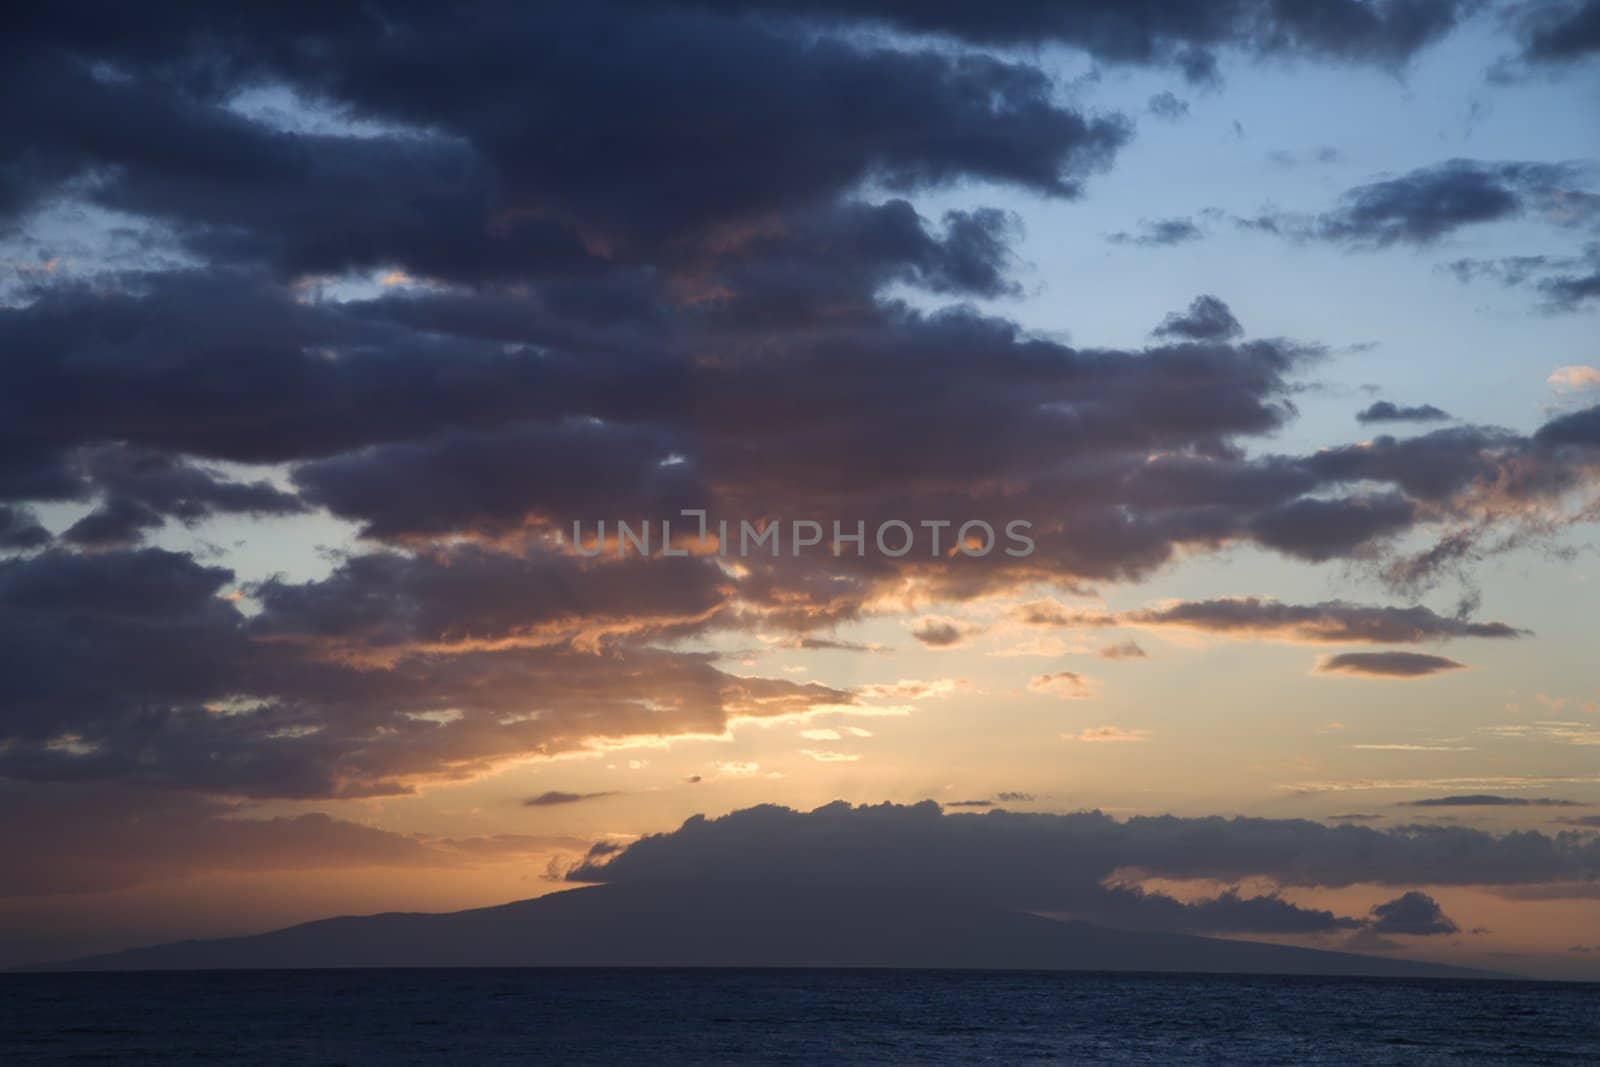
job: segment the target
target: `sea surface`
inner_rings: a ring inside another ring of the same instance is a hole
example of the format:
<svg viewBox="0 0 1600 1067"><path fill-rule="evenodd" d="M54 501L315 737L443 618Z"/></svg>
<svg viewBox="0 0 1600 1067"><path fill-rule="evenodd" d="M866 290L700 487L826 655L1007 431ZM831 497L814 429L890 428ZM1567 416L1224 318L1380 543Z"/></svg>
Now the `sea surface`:
<svg viewBox="0 0 1600 1067"><path fill-rule="evenodd" d="M488 969L484 970L194 972L114 974L0 974L0 1064L229 1064L316 1065L844 1063L848 1064L1045 1063L1407 1064L1520 1063L1600 1064L1600 985L1486 981L942 971Z"/></svg>

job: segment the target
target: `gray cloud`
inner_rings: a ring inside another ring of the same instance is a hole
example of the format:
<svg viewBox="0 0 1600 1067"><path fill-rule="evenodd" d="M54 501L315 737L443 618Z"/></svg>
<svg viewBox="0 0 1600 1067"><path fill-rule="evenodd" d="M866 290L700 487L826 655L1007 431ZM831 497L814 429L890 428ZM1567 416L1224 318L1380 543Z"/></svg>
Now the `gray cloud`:
<svg viewBox="0 0 1600 1067"><path fill-rule="evenodd" d="M1429 245L1464 227L1506 220L1537 209L1561 226L1587 225L1600 217L1600 199L1576 188L1583 177L1581 168L1573 165L1519 161L1491 162L1457 158L1347 190L1333 209L1313 217L1268 213L1255 218L1238 220L1242 226L1297 239L1326 241L1355 248L1378 249L1398 244Z"/></svg>
<svg viewBox="0 0 1600 1067"><path fill-rule="evenodd" d="M1378 401L1359 412L1356 417L1358 422L1367 423L1404 421L1419 422L1447 421L1452 418L1449 414L1433 405L1427 404L1408 406L1397 405L1387 401Z"/></svg>
<svg viewBox="0 0 1600 1067"><path fill-rule="evenodd" d="M1525 12L1526 58L1539 62L1565 63L1590 57L1600 51L1600 0L1579 0L1530 6Z"/></svg>
<svg viewBox="0 0 1600 1067"><path fill-rule="evenodd" d="M52 540L51 533L39 523L36 515L30 508L0 504L0 549L25 550L42 547Z"/></svg>
<svg viewBox="0 0 1600 1067"><path fill-rule="evenodd" d="M1463 258L1452 261L1443 267L1464 283L1486 278L1508 288L1524 287L1532 289L1539 298L1542 310L1552 313L1573 313L1585 310L1593 301L1600 300L1600 243L1589 243L1579 255L1528 255L1483 259Z"/></svg>
<svg viewBox="0 0 1600 1067"><path fill-rule="evenodd" d="M1243 329L1226 304L1215 296L1205 295L1195 299L1185 313L1171 313L1154 332L1158 336L1194 341L1222 341L1242 335Z"/></svg>
<svg viewBox="0 0 1600 1067"><path fill-rule="evenodd" d="M1180 3L1146 3L1134 8L1098 0L1077 0L1064 4L1026 2L980 8L957 4L911 4L870 0L738 0L733 9L823 19L856 18L915 32L941 34L982 44L1013 45L1052 41L1079 47L1101 61L1120 63L1161 63L1175 65L1196 83L1216 80L1216 50L1233 46L1259 55L1310 57L1395 65L1448 33L1473 7L1453 0L1385 0L1379 4L1340 0L1313 8L1256 0L1193 9Z"/></svg>
<svg viewBox="0 0 1600 1067"><path fill-rule="evenodd" d="M988 182L1059 200L1080 197L1131 136L1127 119L1072 108L1036 61L974 48L825 33L690 4L644 10L479 8L473 20L383 3L335 10L162 8L109 33L72 4L33 12L13 30L8 98L43 101L0 116L17 161L0 169L0 214L25 230L45 203L115 212L150 235L138 256L76 273L30 276L0 309L0 537L14 556L0 566L0 774L22 782L122 783L244 797L376 796L623 736L723 732L734 719L849 703L848 691L728 674L713 657L657 642L726 627L768 625L810 641L908 580L952 601L1031 585L1143 578L1181 556L1250 543L1300 560L1386 562L1402 534L1440 535L1436 556L1401 562L1409 583L1534 530L1560 529L1564 501L1593 492L1600 459L1589 415L1561 416L1531 437L1476 426L1282 456L1252 446L1291 423L1300 376L1324 354L1319 344L1247 336L1227 303L1209 294L1166 319L1151 345L1117 349L1054 342L961 302L1015 294L1015 219L981 205L924 219L911 196ZM895 7L843 1L789 7L785 16L883 21L987 44L1051 36L1113 61L1171 63L1200 81L1216 74L1215 50L1399 62L1450 29L1460 8L1442 0L1207 7ZM755 559L737 576L704 559L583 562L545 545L576 518L661 518L698 505L737 517L1034 520L1040 551L1027 559ZM1411 241L1543 202L1568 173L1528 164L1452 165L1358 190L1329 216L1338 240ZM185 553L129 548L161 525L315 510L354 523L368 542L319 580L250 583ZM55 543L31 509L62 500L92 508ZM277 118L233 107L245 87L296 98ZM937 310L896 296L901 286L954 303ZM507 119L505 100L544 101Z"/></svg>
<svg viewBox="0 0 1600 1067"><path fill-rule="evenodd" d="M1394 899L1376 906L1371 911L1373 921L1370 928L1376 934L1387 935L1433 936L1460 932L1457 924L1447 916L1433 898L1422 892L1410 891Z"/></svg>
<svg viewBox="0 0 1600 1067"><path fill-rule="evenodd" d="M1184 601L1110 615L1066 611L1049 602L1022 605L1016 616L1028 625L1173 627L1213 633L1317 644L1371 643L1376 644L1413 643L1466 637L1500 639L1521 637L1527 633L1501 622L1474 622L1470 618L1442 616L1423 606L1396 607L1359 604L1338 600L1302 605L1255 597L1237 597L1197 601Z"/></svg>
<svg viewBox="0 0 1600 1067"><path fill-rule="evenodd" d="M523 800L524 806L541 807L564 806L616 795L614 791L581 793L552 790Z"/></svg>
<svg viewBox="0 0 1600 1067"><path fill-rule="evenodd" d="M1009 813L944 814L937 804L853 806L840 802L805 813L766 804L717 818L693 817L674 832L647 836L618 852L596 855L568 875L571 880L639 886L743 886L754 892L764 885L920 891L931 885L1013 907L1093 917L1104 921L1156 928L1244 932L1312 932L1385 925L1393 932L1421 932L1420 910L1409 894L1380 907L1369 920L1296 907L1274 896L1243 897L1237 889L1186 904L1164 895L1104 884L1113 873L1131 871L1150 877L1230 881L1264 877L1285 886L1537 884L1584 877L1600 868L1600 841L1526 831L1503 836L1461 827L1410 826L1383 830L1354 825L1330 826L1302 820L1140 817L1119 821L1096 812L1067 815Z"/></svg>
<svg viewBox="0 0 1600 1067"><path fill-rule="evenodd" d="M1366 653L1343 653L1326 658L1316 668L1319 673L1330 674L1342 673L1377 678L1418 678L1464 668L1465 664L1437 655L1395 651Z"/></svg>
<svg viewBox="0 0 1600 1067"><path fill-rule="evenodd" d="M581 854L589 843L568 836L517 834L451 838L387 831L317 813L264 818L205 798L156 791L97 785L4 785L0 785L0 843L7 855L29 856L27 863L7 863L0 871L0 898L111 891L156 881L214 872L247 872L363 868L458 868L496 861L527 861L553 853Z"/></svg>
<svg viewBox="0 0 1600 1067"><path fill-rule="evenodd" d="M1514 806L1560 807L1578 806L1575 801L1553 798L1540 798L1512 797L1488 794L1469 794L1430 798L1426 798L1405 802L1404 806L1419 807L1469 807Z"/></svg>
<svg viewBox="0 0 1600 1067"><path fill-rule="evenodd" d="M1142 220L1137 233L1119 232L1108 235L1107 240L1114 244L1129 244L1147 247L1171 246L1201 239L1203 234L1190 218L1169 218L1153 220Z"/></svg>
<svg viewBox="0 0 1600 1067"><path fill-rule="evenodd" d="M225 594L234 576L225 568L200 566L187 555L150 549L83 556L57 551L0 562L0 637L17 655L0 674L0 719L8 742L0 752L0 775L19 780L127 782L245 796L360 796L409 792L415 779L471 776L511 758L581 749L598 737L724 732L731 717L776 715L853 700L850 694L823 686L724 674L705 655L661 650L636 641L624 621L608 636L606 612L626 612L628 623L647 619L652 596L687 607L682 593L699 579L687 570L676 594L622 573L618 583L579 581L576 561L549 559L518 567L510 561L463 556L460 574L404 558L359 560L321 584L264 586L261 613L250 619ZM520 585L536 606L517 619L491 593ZM471 632L476 604L489 597L481 623L486 640Z"/></svg>
<svg viewBox="0 0 1600 1067"><path fill-rule="evenodd" d="M1189 112L1189 104L1168 90L1150 96L1147 107L1150 113L1157 118L1175 122L1187 116Z"/></svg>
<svg viewBox="0 0 1600 1067"><path fill-rule="evenodd" d="M952 622L937 620L927 620L911 630L912 636L927 647L938 648L950 647L960 643L966 636L965 631Z"/></svg>

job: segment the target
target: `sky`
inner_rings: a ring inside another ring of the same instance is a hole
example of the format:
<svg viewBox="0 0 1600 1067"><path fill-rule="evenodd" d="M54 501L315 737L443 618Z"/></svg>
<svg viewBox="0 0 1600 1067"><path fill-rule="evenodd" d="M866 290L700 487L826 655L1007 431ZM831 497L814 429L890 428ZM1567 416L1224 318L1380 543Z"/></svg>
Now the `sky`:
<svg viewBox="0 0 1600 1067"><path fill-rule="evenodd" d="M1544 976L1600 979L1600 671L1594 664L1600 469L1600 4L1393 0L960 4L857 0L684 0L551 11L495 2L437 11L399 2L112 11L68 3L31 13L5 44L0 191L0 909L0 966L372 911L459 909L629 878L980 888L1019 908L1103 922L1436 960ZM618 522L653 531L649 552L619 538Z"/></svg>

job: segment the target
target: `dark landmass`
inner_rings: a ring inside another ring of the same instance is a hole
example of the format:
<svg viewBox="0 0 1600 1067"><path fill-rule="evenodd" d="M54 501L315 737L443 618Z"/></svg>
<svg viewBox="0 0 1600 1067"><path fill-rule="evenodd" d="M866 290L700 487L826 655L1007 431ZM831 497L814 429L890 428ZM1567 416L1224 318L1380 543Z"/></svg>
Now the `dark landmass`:
<svg viewBox="0 0 1600 1067"><path fill-rule="evenodd" d="M466 967L775 967L952 968L1011 970L1091 970L1409 977L1507 977L1502 974L1401 959L1169 933L1119 930L1079 921L1059 921L962 899L851 890L701 889L593 886L488 908L441 914L395 913L321 920L255 936L179 942L27 968L54 971Z"/></svg>

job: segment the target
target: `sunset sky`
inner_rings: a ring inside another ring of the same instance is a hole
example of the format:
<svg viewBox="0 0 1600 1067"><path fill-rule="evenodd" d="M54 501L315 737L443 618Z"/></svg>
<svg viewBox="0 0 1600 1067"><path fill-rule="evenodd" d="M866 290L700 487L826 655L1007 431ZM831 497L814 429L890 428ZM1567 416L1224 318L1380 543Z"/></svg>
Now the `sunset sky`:
<svg viewBox="0 0 1600 1067"><path fill-rule="evenodd" d="M1021 907L1102 921L1600 980L1600 60L1600 4L1442 0L960 4L836 0L588 4L557 14L501 2L437 11L386 0L360 5L39 8L0 48L0 758L0 966L346 914L484 906L600 879L777 877L984 888ZM781 556L719 554L682 511L781 524ZM971 520L1031 523L1032 554L962 554L948 532ZM672 522L680 555L618 551L616 520ZM867 529L866 550L790 549L794 521ZM895 518L920 531L910 555L878 552L871 531ZM604 520L612 539L591 559L571 539ZM924 522L951 522L935 555Z"/></svg>

